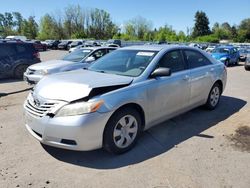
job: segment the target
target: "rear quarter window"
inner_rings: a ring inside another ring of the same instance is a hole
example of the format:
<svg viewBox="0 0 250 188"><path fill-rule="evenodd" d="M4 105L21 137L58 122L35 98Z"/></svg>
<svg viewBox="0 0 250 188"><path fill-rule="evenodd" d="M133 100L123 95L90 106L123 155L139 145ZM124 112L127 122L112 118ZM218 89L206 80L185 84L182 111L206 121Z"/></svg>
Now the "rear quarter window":
<svg viewBox="0 0 250 188"><path fill-rule="evenodd" d="M32 54L36 51L35 46L34 48L33 44L17 44L16 47L17 52L20 53L27 53L30 54L28 53Z"/></svg>

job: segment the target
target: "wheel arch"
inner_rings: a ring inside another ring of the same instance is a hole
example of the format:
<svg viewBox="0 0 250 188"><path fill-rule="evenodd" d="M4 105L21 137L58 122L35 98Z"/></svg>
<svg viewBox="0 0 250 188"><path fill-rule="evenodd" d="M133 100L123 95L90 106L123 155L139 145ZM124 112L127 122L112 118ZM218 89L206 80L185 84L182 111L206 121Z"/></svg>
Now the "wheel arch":
<svg viewBox="0 0 250 188"><path fill-rule="evenodd" d="M104 128L103 133L103 138L104 140L104 136L107 125L110 119L117 113L121 110L125 108L131 108L136 109L136 111L140 114L142 123L142 130L144 130L145 126L145 113L142 107L140 107L142 106L136 103L130 102L131 103L127 103L122 105L115 110L109 118Z"/></svg>
<svg viewBox="0 0 250 188"><path fill-rule="evenodd" d="M219 84L221 91L222 94L223 90L223 84L222 80L219 79L215 81L213 85L214 86L217 82Z"/></svg>
<svg viewBox="0 0 250 188"><path fill-rule="evenodd" d="M127 108L131 108L136 109L136 111L140 114L142 122L142 130L144 129L145 125L145 113L142 107L138 103L130 102L131 103L127 103L122 105L114 111L110 118L116 113L120 111L122 109Z"/></svg>

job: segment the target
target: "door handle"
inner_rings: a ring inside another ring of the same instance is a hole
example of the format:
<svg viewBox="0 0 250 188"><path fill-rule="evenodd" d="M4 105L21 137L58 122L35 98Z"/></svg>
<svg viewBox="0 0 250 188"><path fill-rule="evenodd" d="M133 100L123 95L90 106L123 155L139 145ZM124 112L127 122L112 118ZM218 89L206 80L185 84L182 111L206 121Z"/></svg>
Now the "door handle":
<svg viewBox="0 0 250 188"><path fill-rule="evenodd" d="M186 74L183 78L183 80L187 81L188 79L189 81L189 76L187 75Z"/></svg>
<svg viewBox="0 0 250 188"><path fill-rule="evenodd" d="M211 68L210 71L212 72L216 69L213 68Z"/></svg>

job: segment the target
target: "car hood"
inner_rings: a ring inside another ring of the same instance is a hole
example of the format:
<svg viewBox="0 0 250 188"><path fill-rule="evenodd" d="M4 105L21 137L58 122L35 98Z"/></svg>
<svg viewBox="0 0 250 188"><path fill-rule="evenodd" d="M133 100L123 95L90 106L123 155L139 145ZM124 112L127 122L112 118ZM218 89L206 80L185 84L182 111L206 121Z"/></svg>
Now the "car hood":
<svg viewBox="0 0 250 188"><path fill-rule="evenodd" d="M36 70L38 70L47 69L47 70L59 68L65 66L73 64L71 63L76 63L74 62L62 60L50 60L52 61L47 61L35 64L30 66L29 69Z"/></svg>
<svg viewBox="0 0 250 188"><path fill-rule="evenodd" d="M210 54L213 55L211 56L218 60L220 60L220 58L225 57L227 57L229 55L225 53L214 53Z"/></svg>
<svg viewBox="0 0 250 188"><path fill-rule="evenodd" d="M132 77L121 76L117 75L102 73L91 71L81 69L79 70L61 73L50 75L45 77L41 80L37 84L34 89L34 94L43 98L53 100L61 100L70 102L76 100L83 98L88 97L90 93L93 89L100 88L105 88L115 86L124 86L129 84L133 81Z"/></svg>

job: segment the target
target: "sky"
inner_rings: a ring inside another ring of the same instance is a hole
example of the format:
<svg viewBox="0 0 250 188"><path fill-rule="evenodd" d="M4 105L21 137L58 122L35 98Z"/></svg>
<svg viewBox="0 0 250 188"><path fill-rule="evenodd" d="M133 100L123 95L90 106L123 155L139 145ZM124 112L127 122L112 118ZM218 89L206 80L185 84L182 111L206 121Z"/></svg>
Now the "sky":
<svg viewBox="0 0 250 188"><path fill-rule="evenodd" d="M191 28L194 24L194 16L196 11L204 11L208 16L211 28L215 22L224 23L222 22L227 22L231 25L240 23L240 21L246 18L250 18L250 0L123 0L125 1L119 0L3 0L0 7L0 13L18 11L26 18L29 16L35 16L37 21L46 13L55 13L61 10L62 12L67 5L79 5L86 8L97 8L102 9L110 13L112 20L118 25L122 25L127 21L137 16L141 16L152 22L154 28L157 28L166 24L172 26L174 30L178 31L182 30L186 33L187 27Z"/></svg>

